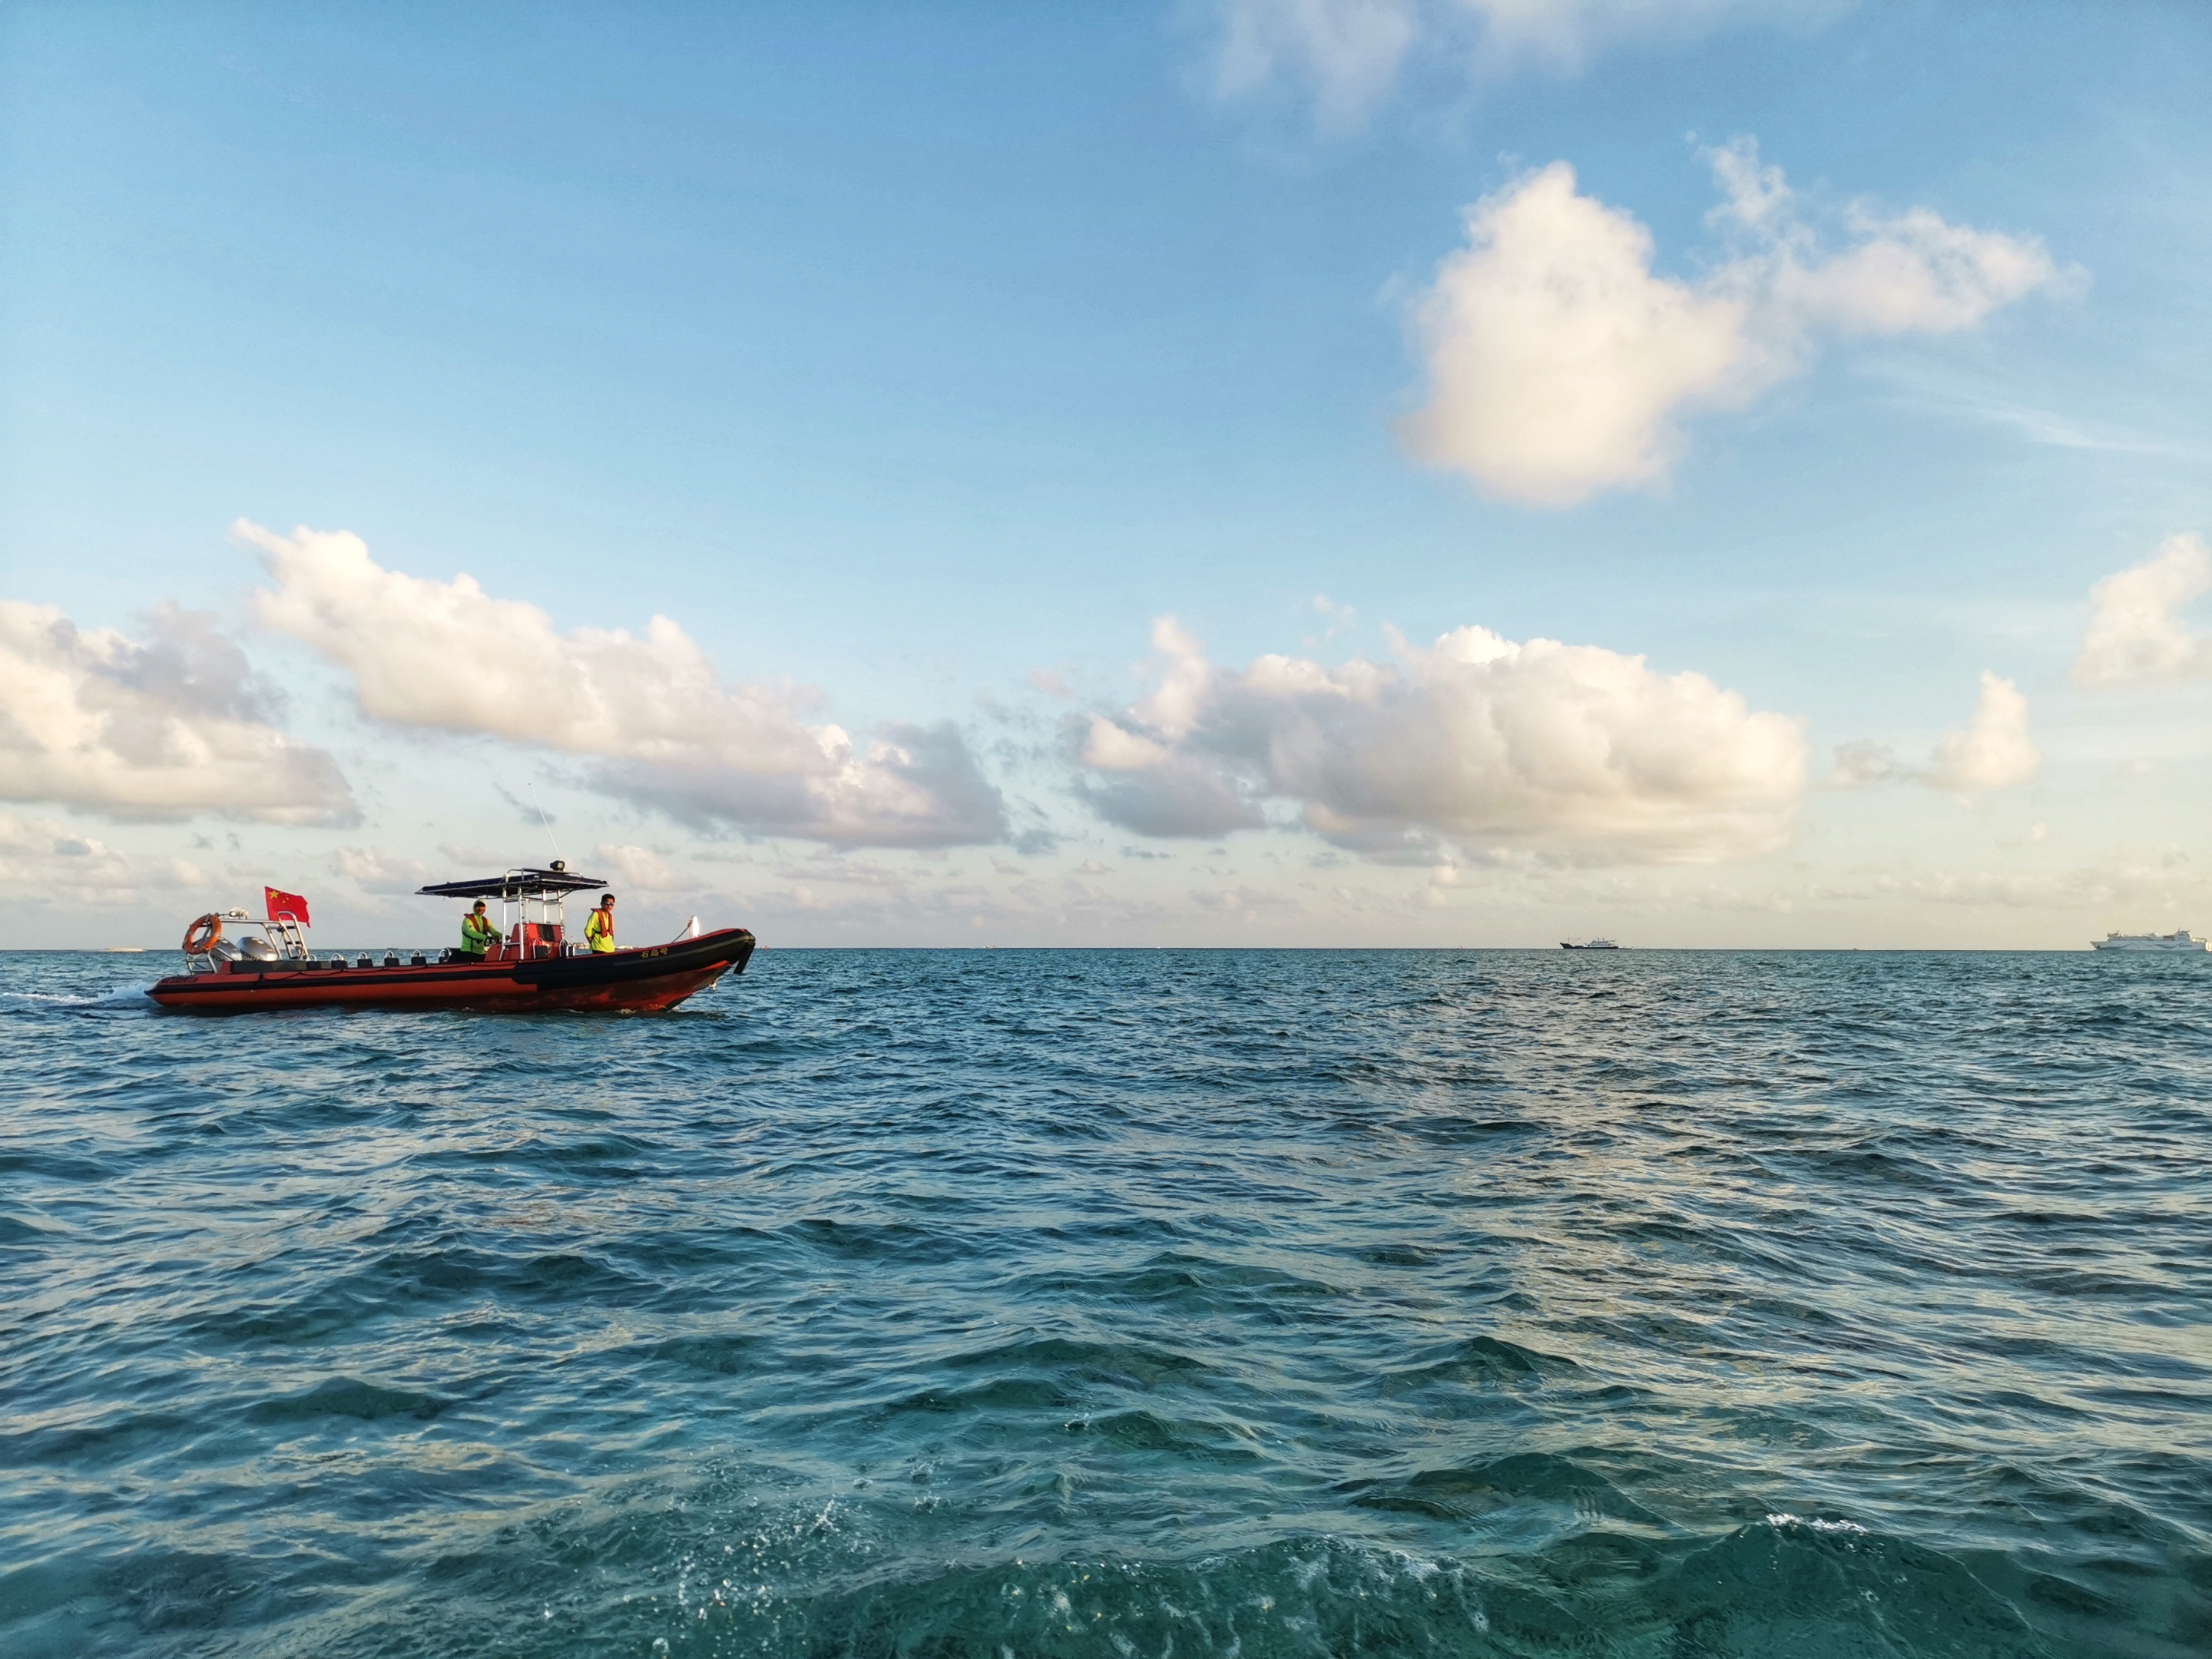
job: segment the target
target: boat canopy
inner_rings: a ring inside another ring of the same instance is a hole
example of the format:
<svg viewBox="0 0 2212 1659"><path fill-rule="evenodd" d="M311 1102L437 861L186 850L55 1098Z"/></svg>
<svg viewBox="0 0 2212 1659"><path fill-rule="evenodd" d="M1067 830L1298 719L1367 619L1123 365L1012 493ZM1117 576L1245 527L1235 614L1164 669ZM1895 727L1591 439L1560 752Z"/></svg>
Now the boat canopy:
<svg viewBox="0 0 2212 1659"><path fill-rule="evenodd" d="M457 898L499 898L512 902L523 899L552 897L574 891L600 889L607 885L604 880L569 872L557 861L551 869L522 868L510 870L501 876L430 884L418 890L419 895Z"/></svg>

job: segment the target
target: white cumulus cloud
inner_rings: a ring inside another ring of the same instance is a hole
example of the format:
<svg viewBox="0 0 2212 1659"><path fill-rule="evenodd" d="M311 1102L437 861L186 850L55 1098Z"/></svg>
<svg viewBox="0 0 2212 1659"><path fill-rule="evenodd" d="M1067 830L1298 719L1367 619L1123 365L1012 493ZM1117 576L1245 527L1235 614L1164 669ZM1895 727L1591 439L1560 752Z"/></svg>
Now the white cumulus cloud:
<svg viewBox="0 0 2212 1659"><path fill-rule="evenodd" d="M582 627L563 633L533 604L491 597L465 574L443 582L380 567L358 536L299 529L288 538L240 520L234 533L257 550L276 585L255 596L258 620L306 643L349 674L362 712L395 724L490 736L592 757L596 786L684 819L849 845L927 847L998 841L1006 834L1002 802L952 726L890 725L864 743L834 725L807 726L799 716L806 696L789 689L725 684L705 653L673 620L655 616L642 633Z"/></svg>
<svg viewBox="0 0 2212 1659"><path fill-rule="evenodd" d="M1334 669L1308 659L1269 654L1237 671L1211 665L1199 642L1168 617L1153 632L1164 672L1158 688L1118 719L1094 715L1080 741L1089 800L1108 819L1144 834L1208 837L1266 822L1264 802L1294 804L1308 827L1336 844L1379 859L1435 865L1440 838L1614 863L1702 862L1756 855L1785 842L1803 789L1806 757L1798 720L1749 709L1742 697L1693 672L1661 675L1639 658L1538 638L1517 644L1480 628L1460 628L1424 651L1399 641L1395 664L1356 659Z"/></svg>
<svg viewBox="0 0 2212 1659"><path fill-rule="evenodd" d="M2031 738L2027 701L2014 682L1984 670L1979 698L1969 724L1948 732L1938 744L1927 781L1935 787L1952 793L1978 794L2001 791L2030 782L2039 770L2042 757Z"/></svg>
<svg viewBox="0 0 2212 1659"><path fill-rule="evenodd" d="M1980 695L1969 723L1946 732L1924 766L1902 763L1890 746L1860 740L1838 747L1834 768L1826 781L1828 787L1850 788L1889 782L1919 783L1955 795L1982 795L2018 787L2032 781L2039 774L2043 757L2033 740L2028 702L2014 682L1984 669L1980 677Z"/></svg>
<svg viewBox="0 0 2212 1659"><path fill-rule="evenodd" d="M1559 161L1526 175L1468 211L1468 246L1445 258L1413 317L1429 381L1425 404L1400 423L1401 440L1419 459L1464 473L1491 495L1534 505L1568 507L1604 489L1662 482L1685 447L1680 417L1695 410L1741 406L1806 364L1823 337L1949 333L1971 327L2059 275L2039 240L1953 225L1925 208L1888 217L1856 207L1846 216L1847 246L1829 253L1802 218L1781 170L1763 164L1748 138L1708 153L1725 200L1711 216L1743 249L1692 283L1655 272L1653 237L1632 216L1579 192L1572 167Z"/></svg>
<svg viewBox="0 0 2212 1659"><path fill-rule="evenodd" d="M2103 688L2212 678L2212 633L2191 626L2182 612L2212 587L2212 551L2199 535L2182 534L2168 538L2149 560L2100 580L2091 591L2094 611L2072 672L2077 684Z"/></svg>
<svg viewBox="0 0 2212 1659"><path fill-rule="evenodd" d="M68 805L128 819L174 819L203 813L282 823L327 824L353 822L358 816L347 783L331 756L285 735L273 725L273 699L252 675L241 651L217 630L211 618L164 605L147 617L148 638L136 641L112 629L81 629L57 608L0 599L0 799Z"/></svg>

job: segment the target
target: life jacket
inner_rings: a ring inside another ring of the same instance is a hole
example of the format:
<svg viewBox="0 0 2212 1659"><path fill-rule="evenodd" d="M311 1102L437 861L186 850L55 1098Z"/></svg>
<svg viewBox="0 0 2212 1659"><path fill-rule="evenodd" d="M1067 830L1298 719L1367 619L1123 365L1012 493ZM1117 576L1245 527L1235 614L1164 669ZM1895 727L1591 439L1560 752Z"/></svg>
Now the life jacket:
<svg viewBox="0 0 2212 1659"><path fill-rule="evenodd" d="M612 953L616 949L611 917L603 909L595 907L589 914L586 926L586 938L593 953Z"/></svg>
<svg viewBox="0 0 2212 1659"><path fill-rule="evenodd" d="M461 949L465 954L481 957L486 953L488 947L499 938L499 929L488 916L481 918L471 912L465 915L462 921L462 939Z"/></svg>

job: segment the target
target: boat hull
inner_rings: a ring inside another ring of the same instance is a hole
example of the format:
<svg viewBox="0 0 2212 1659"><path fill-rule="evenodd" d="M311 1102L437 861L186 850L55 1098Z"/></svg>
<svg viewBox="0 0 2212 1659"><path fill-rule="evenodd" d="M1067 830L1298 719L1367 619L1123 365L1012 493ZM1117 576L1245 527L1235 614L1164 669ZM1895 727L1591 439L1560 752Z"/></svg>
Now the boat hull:
<svg viewBox="0 0 2212 1659"><path fill-rule="evenodd" d="M755 947L754 935L745 929L726 929L668 945L603 954L341 969L285 963L234 963L226 972L169 976L155 982L148 994L164 1008L189 1012L231 1013L309 1007L355 1006L408 1010L514 1012L542 1011L654 1012L675 1006L733 971L742 973Z"/></svg>

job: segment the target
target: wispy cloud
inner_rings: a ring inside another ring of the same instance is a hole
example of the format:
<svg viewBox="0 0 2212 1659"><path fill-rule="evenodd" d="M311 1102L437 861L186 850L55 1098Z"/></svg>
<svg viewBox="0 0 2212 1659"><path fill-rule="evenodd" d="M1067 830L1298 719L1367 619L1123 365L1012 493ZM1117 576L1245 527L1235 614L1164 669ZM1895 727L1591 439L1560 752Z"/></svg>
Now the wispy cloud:
<svg viewBox="0 0 2212 1659"><path fill-rule="evenodd" d="M1862 366L1861 374L1888 387L1901 405L1959 422L2001 428L2039 446L2080 452L2137 454L2186 459L2203 455L2202 447L2177 442L2166 437L2080 419L1963 386L1920 362L1871 362Z"/></svg>
<svg viewBox="0 0 2212 1659"><path fill-rule="evenodd" d="M64 824L49 819L17 817L0 811L0 881L5 881L15 902L74 909L80 908L118 908L155 902L173 902L180 893L204 893L211 881L207 870L183 858L132 854Z"/></svg>
<svg viewBox="0 0 2212 1659"><path fill-rule="evenodd" d="M1326 132L1355 129L1408 75L1419 70L1457 91L1528 64L1569 73L1598 52L1625 43L1686 40L1723 26L1754 21L1814 22L1844 9L1836 0L1219 0L1215 7L1214 85L1218 96L1235 101L1285 94L1310 106L1316 125Z"/></svg>
<svg viewBox="0 0 2212 1659"><path fill-rule="evenodd" d="M2108 911L2125 903L2149 915L2157 926L2172 926L2166 919L2175 904L2203 899L2207 884L2184 858L2152 864L2130 862L2051 871L2002 872L1893 872L1810 884L1806 896L1823 902L1874 902L1893 900L1970 907Z"/></svg>

